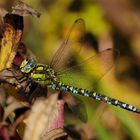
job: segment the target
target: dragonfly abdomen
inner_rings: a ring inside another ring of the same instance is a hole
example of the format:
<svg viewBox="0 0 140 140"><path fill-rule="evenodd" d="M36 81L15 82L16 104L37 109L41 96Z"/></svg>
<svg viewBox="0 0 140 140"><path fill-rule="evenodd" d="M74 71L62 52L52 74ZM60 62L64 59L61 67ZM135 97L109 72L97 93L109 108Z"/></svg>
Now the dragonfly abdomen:
<svg viewBox="0 0 140 140"><path fill-rule="evenodd" d="M56 82L51 85L51 89L54 90L58 90L70 92L74 94L78 94L80 95L89 97L96 100L102 101L108 104L120 107L121 108L128 110L133 112L140 113L140 109L137 108L131 105L118 100L107 96L101 94L94 91L89 91L89 90L76 87L66 85L62 83L57 81L58 82Z"/></svg>

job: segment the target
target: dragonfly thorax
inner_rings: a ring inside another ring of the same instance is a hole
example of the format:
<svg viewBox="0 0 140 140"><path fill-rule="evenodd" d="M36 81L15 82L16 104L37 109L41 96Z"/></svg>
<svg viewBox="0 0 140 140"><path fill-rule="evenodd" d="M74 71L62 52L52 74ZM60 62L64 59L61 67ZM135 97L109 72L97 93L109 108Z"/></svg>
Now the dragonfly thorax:
<svg viewBox="0 0 140 140"><path fill-rule="evenodd" d="M33 71L31 73L31 78L35 80L36 82L46 84L48 85L57 80L57 77L53 69L52 68L51 69L49 65L37 64Z"/></svg>
<svg viewBox="0 0 140 140"><path fill-rule="evenodd" d="M50 83L51 81L55 81L57 80L56 75L56 73L54 71L49 65L39 64L34 60L32 59L26 59L21 63L20 68L21 72L23 73L30 74L30 78L39 83L41 82Z"/></svg>
<svg viewBox="0 0 140 140"><path fill-rule="evenodd" d="M25 59L22 63L20 67L20 69L22 73L29 74L30 76L30 78L39 83L43 82L48 83L50 83L56 81L57 79L56 73L54 71L49 65L40 64L36 63L36 61L32 59Z"/></svg>

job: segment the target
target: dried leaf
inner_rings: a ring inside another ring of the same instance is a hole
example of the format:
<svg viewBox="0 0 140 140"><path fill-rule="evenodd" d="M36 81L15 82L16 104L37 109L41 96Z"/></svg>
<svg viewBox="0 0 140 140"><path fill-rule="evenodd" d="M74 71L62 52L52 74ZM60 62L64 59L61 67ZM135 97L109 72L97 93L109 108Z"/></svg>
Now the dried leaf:
<svg viewBox="0 0 140 140"><path fill-rule="evenodd" d="M20 42L18 46L16 55L14 59L14 62L13 62L15 65L20 66L20 65L23 60L27 58L31 58L35 60L37 60L35 54L34 56L33 52L30 51L28 47L26 47L26 45L22 42Z"/></svg>
<svg viewBox="0 0 140 140"><path fill-rule="evenodd" d="M4 9L0 8L0 43L3 36L4 30L4 23L3 18L8 12Z"/></svg>
<svg viewBox="0 0 140 140"><path fill-rule="evenodd" d="M25 104L22 104L22 103L15 100L14 98L10 97L7 99L10 101L7 101L11 103L3 110L5 110L4 115L3 121L5 121L9 114L13 112L15 110L19 108L25 107Z"/></svg>
<svg viewBox="0 0 140 140"><path fill-rule="evenodd" d="M23 88L26 83L26 80L24 84L24 81L21 85L19 82L16 78L20 77L18 76L24 76L20 74L22 73L18 70L12 69L14 68L8 68L10 69L5 69L1 71L0 72L0 83L8 83L9 85L13 85L14 87L19 88L22 86L23 86Z"/></svg>
<svg viewBox="0 0 140 140"><path fill-rule="evenodd" d="M49 132L55 129L59 128L63 128L64 124L64 101L62 100L58 100L56 106L54 114L51 116L51 121L50 119L48 127L45 128L42 134L42 136L47 134Z"/></svg>
<svg viewBox="0 0 140 140"><path fill-rule="evenodd" d="M1 8L0 9L0 17L2 18L8 13L5 9Z"/></svg>
<svg viewBox="0 0 140 140"><path fill-rule="evenodd" d="M9 130L9 134L10 136L14 136L15 132L16 129L18 132L18 134L22 135L23 136L24 131L23 133L25 126L25 124L23 120L26 118L29 113L29 111L27 111L23 113L11 124L13 125L10 125ZM18 127L17 128L17 126L18 126ZM20 126L20 127L19 128L19 126Z"/></svg>
<svg viewBox="0 0 140 140"><path fill-rule="evenodd" d="M6 128L0 128L0 139L3 140L10 140L8 134L8 132Z"/></svg>
<svg viewBox="0 0 140 140"><path fill-rule="evenodd" d="M0 70L4 70L3 69L11 67L11 65L16 54L16 51L18 47L18 45L21 39L23 31L23 17L16 15L10 14L6 14L6 16L4 18L4 27L5 25L3 37L1 42L0 57Z"/></svg>
<svg viewBox="0 0 140 140"><path fill-rule="evenodd" d="M6 95L4 89L0 87L0 105L1 105L5 104L6 99Z"/></svg>
<svg viewBox="0 0 140 140"><path fill-rule="evenodd" d="M67 134L62 128L57 128L59 129L55 129L51 131L45 135L40 138L40 140L53 140L57 139L58 140L63 140L61 139L66 138Z"/></svg>
<svg viewBox="0 0 140 140"><path fill-rule="evenodd" d="M53 94L47 99L37 100L32 107L29 117L27 119L27 125L24 136L24 140L29 140L34 139L32 140L37 140L45 134L50 131L50 127L51 129L53 124L54 126L55 121L54 118L57 118L57 114L59 113L57 109L58 109L57 106L58 94Z"/></svg>
<svg viewBox="0 0 140 140"><path fill-rule="evenodd" d="M4 110L2 106L1 105L0 103L0 123L2 121L4 114Z"/></svg>
<svg viewBox="0 0 140 140"><path fill-rule="evenodd" d="M16 14L22 16L29 16L30 15L34 17L38 17L39 18L41 14L37 11L27 4L20 0L16 0L14 6L12 8L12 14Z"/></svg>

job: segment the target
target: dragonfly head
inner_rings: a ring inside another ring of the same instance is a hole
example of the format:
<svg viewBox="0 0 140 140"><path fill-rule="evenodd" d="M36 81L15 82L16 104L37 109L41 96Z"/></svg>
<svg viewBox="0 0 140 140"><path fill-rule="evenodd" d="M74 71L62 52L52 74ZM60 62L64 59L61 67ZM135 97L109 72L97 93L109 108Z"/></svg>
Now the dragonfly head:
<svg viewBox="0 0 140 140"><path fill-rule="evenodd" d="M20 66L20 68L21 72L25 73L29 73L34 69L36 65L36 61L33 59L27 59L23 60L23 61Z"/></svg>

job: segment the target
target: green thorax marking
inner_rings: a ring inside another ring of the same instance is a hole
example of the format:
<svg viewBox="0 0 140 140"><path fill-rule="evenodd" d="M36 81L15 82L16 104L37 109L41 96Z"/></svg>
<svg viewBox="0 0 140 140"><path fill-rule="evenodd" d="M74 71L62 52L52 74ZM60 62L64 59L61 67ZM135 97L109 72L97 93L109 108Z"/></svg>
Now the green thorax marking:
<svg viewBox="0 0 140 140"><path fill-rule="evenodd" d="M34 60L31 59L27 60L29 59L25 59L22 63L20 67L21 72L28 74L30 74L30 78L41 84L41 83L49 85L47 84L50 84L52 82L57 80L56 75L53 69L48 65L41 64L37 64Z"/></svg>

